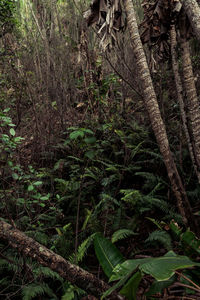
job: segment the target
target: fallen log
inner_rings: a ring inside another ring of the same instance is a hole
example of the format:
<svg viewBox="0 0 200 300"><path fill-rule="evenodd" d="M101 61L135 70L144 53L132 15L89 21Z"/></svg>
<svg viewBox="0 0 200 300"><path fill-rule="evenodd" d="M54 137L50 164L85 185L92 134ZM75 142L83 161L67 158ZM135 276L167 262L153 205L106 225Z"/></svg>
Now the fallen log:
<svg viewBox="0 0 200 300"><path fill-rule="evenodd" d="M59 255L50 250L33 239L27 236L21 231L15 228L6 222L0 219L0 238L8 241L9 245L18 250L18 252L30 257L38 261L42 265L48 267L52 270L58 273L61 277L84 290L90 294L94 295L100 299L100 296L111 287L103 281L98 279L97 277L81 268L69 262ZM114 299L124 299L123 297L114 292L111 297Z"/></svg>

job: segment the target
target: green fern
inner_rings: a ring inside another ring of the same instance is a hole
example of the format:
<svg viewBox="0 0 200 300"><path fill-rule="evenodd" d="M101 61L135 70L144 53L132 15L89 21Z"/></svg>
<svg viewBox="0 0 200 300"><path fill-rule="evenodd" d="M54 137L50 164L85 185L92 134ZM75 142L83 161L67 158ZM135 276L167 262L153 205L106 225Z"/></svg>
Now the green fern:
<svg viewBox="0 0 200 300"><path fill-rule="evenodd" d="M84 257L87 253L88 248L93 244L93 241L95 237L96 233L95 233L91 235L79 245L78 249L77 254L73 254L69 259L72 263L75 259L76 256L76 262L80 262L82 261Z"/></svg>
<svg viewBox="0 0 200 300"><path fill-rule="evenodd" d="M164 246L165 249L170 250L172 249L172 241L170 236L166 231L162 230L157 230L153 232L149 235L149 237L144 241L147 243L153 243L155 242L160 244Z"/></svg>
<svg viewBox="0 0 200 300"><path fill-rule="evenodd" d="M44 277L48 277L52 279L61 281L62 282L63 280L58 273L55 272L50 269L51 268L45 267L41 267L40 265L40 267L34 270L33 272L36 277L36 278L42 275Z"/></svg>
<svg viewBox="0 0 200 300"><path fill-rule="evenodd" d="M0 259L0 270L6 267L8 267L6 266L10 263L8 261L4 259Z"/></svg>
<svg viewBox="0 0 200 300"><path fill-rule="evenodd" d="M8 277L5 277L1 279L0 282L0 287L5 287L9 286L10 282Z"/></svg>
<svg viewBox="0 0 200 300"><path fill-rule="evenodd" d="M132 231L133 230L126 229L121 229L113 233L111 241L113 242L111 243L114 243L118 241L126 238L132 235L136 235L137 234Z"/></svg>
<svg viewBox="0 0 200 300"><path fill-rule="evenodd" d="M113 231L115 231L119 229L120 228L120 224L122 219L122 211L123 211L122 207L119 207L116 211L113 222L112 227Z"/></svg>
<svg viewBox="0 0 200 300"><path fill-rule="evenodd" d="M14 273L18 272L20 268L23 264L23 262L22 258L19 258L13 255L14 256L7 256L8 260L1 259L0 262L0 272L3 269L7 269L7 270L12 272ZM11 262L8 261L11 260Z"/></svg>
<svg viewBox="0 0 200 300"><path fill-rule="evenodd" d="M121 191L120 189L120 193L124 194L124 196L120 199L123 201L127 203L129 203L134 207L137 203L138 202L142 201L142 199L143 195L139 192L141 191L130 189L125 189L127 190L122 189Z"/></svg>
<svg viewBox="0 0 200 300"><path fill-rule="evenodd" d="M66 289L65 290L65 294L62 296L61 300L69 300L82 299L82 296L85 295L85 291L84 291L81 289L77 287L70 284L68 284L68 288Z"/></svg>
<svg viewBox="0 0 200 300"><path fill-rule="evenodd" d="M162 230L162 226L161 222L152 218L148 217L145 218L149 220L158 227L158 229Z"/></svg>
<svg viewBox="0 0 200 300"><path fill-rule="evenodd" d="M149 204L149 208L154 209L152 208L157 208L162 211L165 215L166 216L162 219L173 219L177 222L181 224L182 224L182 219L180 215L175 212L173 206L171 206L171 204L164 200L153 197L149 195L148 195L144 197L145 202L144 203L147 208Z"/></svg>
<svg viewBox="0 0 200 300"><path fill-rule="evenodd" d="M22 300L30 300L38 296L42 296L46 294L49 296L55 298L53 299L58 299L56 295L53 293L52 289L50 289L48 285L44 283L33 283L35 284L30 284L24 287L23 286L22 293Z"/></svg>
<svg viewBox="0 0 200 300"><path fill-rule="evenodd" d="M154 174L150 172L136 172L135 175L141 177L145 179L145 183L143 185L142 189L145 190L150 190L152 191L148 194L150 195L154 195L155 193L163 188L165 184L161 178Z"/></svg>

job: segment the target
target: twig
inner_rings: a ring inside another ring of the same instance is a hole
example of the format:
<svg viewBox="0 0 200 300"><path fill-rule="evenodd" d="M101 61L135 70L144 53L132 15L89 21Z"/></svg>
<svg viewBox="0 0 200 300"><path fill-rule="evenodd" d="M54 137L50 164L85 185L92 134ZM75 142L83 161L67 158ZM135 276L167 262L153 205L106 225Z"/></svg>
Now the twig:
<svg viewBox="0 0 200 300"><path fill-rule="evenodd" d="M199 286L186 276L181 273L180 273L177 271L175 271L176 274L182 277L195 286L197 291L200 292L200 286Z"/></svg>

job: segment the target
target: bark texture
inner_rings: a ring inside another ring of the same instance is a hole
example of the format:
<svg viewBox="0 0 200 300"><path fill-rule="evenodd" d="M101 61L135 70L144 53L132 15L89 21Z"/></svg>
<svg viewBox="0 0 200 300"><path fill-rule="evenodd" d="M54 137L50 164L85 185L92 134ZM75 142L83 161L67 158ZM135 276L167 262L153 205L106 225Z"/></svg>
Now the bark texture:
<svg viewBox="0 0 200 300"><path fill-rule="evenodd" d="M184 131L186 138L191 159L193 164L196 175L197 175L198 181L200 184L200 174L199 170L198 165L195 158L194 149L192 145L190 136L187 123L187 119L186 115L184 102L183 97L183 88L181 79L179 71L179 67L176 54L177 39L175 25L172 25L170 31L171 49L172 65L175 81L177 93L177 96L179 104L181 115L183 126Z"/></svg>
<svg viewBox="0 0 200 300"><path fill-rule="evenodd" d="M13 227L9 224L1 220L0 223L0 238L7 240L12 247L17 249L20 252L38 261L41 265L46 266L56 272L62 277L66 280L79 287L91 294L99 298L110 286L101 280L97 279L94 275L88 272L77 266L72 264L59 255L56 254L52 251L37 242L31 238L26 236L24 233ZM114 299L124 299L123 297L115 293L110 296Z"/></svg>
<svg viewBox="0 0 200 300"><path fill-rule="evenodd" d="M194 231L195 229L194 219L191 213L191 210L189 202L187 198L186 193L179 175L170 149L165 127L161 115L153 85L145 54L143 48L140 38L134 9L132 0L124 0L124 4L127 17L127 23L129 28L131 41L132 42L133 52L136 61L138 74L141 85L143 92L143 96L145 105L148 112L152 127L158 143L164 162L165 163L172 188L177 200L177 205L180 213L186 226L187 226L189 221L191 226Z"/></svg>
<svg viewBox="0 0 200 300"><path fill-rule="evenodd" d="M190 122L192 135L192 139L194 151L194 155L195 161L198 171L200 170L200 115L199 102L196 89L193 72L191 59L190 57L190 53L189 42L185 39L184 38L181 42L182 52L183 74L183 75L185 90L187 97L188 114Z"/></svg>
<svg viewBox="0 0 200 300"><path fill-rule="evenodd" d="M183 7L187 15L191 25L198 40L200 41L200 9L199 5L196 0L182 0Z"/></svg>

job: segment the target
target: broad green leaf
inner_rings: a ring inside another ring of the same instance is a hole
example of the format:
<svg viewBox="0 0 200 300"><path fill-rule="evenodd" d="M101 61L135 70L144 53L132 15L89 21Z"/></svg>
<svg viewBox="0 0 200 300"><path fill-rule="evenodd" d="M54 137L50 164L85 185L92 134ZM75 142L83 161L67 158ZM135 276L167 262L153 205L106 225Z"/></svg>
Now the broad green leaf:
<svg viewBox="0 0 200 300"><path fill-rule="evenodd" d="M179 228L178 224L173 221L172 221L169 226L171 230L176 236L176 237L180 237L182 230L182 228Z"/></svg>
<svg viewBox="0 0 200 300"><path fill-rule="evenodd" d="M13 166L13 162L8 160L7 162L10 168L11 167Z"/></svg>
<svg viewBox="0 0 200 300"><path fill-rule="evenodd" d="M173 276L176 270L181 269L189 268L195 266L200 266L200 263L196 263L192 261L186 256L182 256L176 255L173 251L169 251L167 254L162 257L154 258L146 258L142 259L128 260L121 264L116 266L110 279L110 281L118 280L122 278L127 274L131 274L137 267L142 272L150 275L158 281L162 281L167 280Z"/></svg>
<svg viewBox="0 0 200 300"><path fill-rule="evenodd" d="M173 284L176 279L176 276L172 276L169 280L161 281L154 281L147 293L144 295L149 296L159 293L162 293L163 289L167 288Z"/></svg>
<svg viewBox="0 0 200 300"><path fill-rule="evenodd" d="M28 186L28 191L33 191L34 190L34 186L32 184Z"/></svg>
<svg viewBox="0 0 200 300"><path fill-rule="evenodd" d="M96 142L96 138L92 136L93 137L87 137L84 139L85 143L90 144L94 144Z"/></svg>
<svg viewBox="0 0 200 300"><path fill-rule="evenodd" d="M107 239L100 234L97 234L95 237L94 242L95 252L100 264L102 267L105 274L109 277L110 277L115 266L124 261L124 259L122 255L115 245L114 245Z"/></svg>
<svg viewBox="0 0 200 300"><path fill-rule="evenodd" d="M39 186L43 184L43 182L41 181L37 181L32 184L35 186Z"/></svg>
<svg viewBox="0 0 200 300"><path fill-rule="evenodd" d="M45 201L49 199L50 198L50 194L48 193L47 195L40 197L41 202L42 201Z"/></svg>
<svg viewBox="0 0 200 300"><path fill-rule="evenodd" d="M152 261L141 264L139 268L141 271L152 276L158 281L168 280L168 279L172 277L177 269L182 269L191 267L199 265L200 267L200 263L196 263L191 261L187 256L175 256L173 251L169 251L166 256L156 258L152 258Z"/></svg>
<svg viewBox="0 0 200 300"><path fill-rule="evenodd" d="M138 268L141 263L145 261L147 262L152 260L152 258L147 258L143 259L127 260L121 264L117 265L114 269L109 281L114 281L119 280L128 274L130 275L132 273Z"/></svg>
<svg viewBox="0 0 200 300"><path fill-rule="evenodd" d="M186 254L191 255L195 253L196 254L200 254L200 240L196 237L194 233L188 230L187 231L183 233L181 237L181 241L184 247L184 251L186 251Z"/></svg>
<svg viewBox="0 0 200 300"><path fill-rule="evenodd" d="M137 271L128 281L123 287L120 291L120 294L124 295L128 300L137 300L137 295L136 297L138 287L142 278L141 272Z"/></svg>
<svg viewBox="0 0 200 300"><path fill-rule="evenodd" d="M85 133L92 134L93 136L94 132L92 130L83 128L79 128Z"/></svg>
<svg viewBox="0 0 200 300"><path fill-rule="evenodd" d="M115 290L119 288L124 285L128 278L129 278L129 274L127 275L126 275L114 285L109 289L102 295L101 300L104 299L109 295Z"/></svg>
<svg viewBox="0 0 200 300"><path fill-rule="evenodd" d="M12 173L12 176L14 180L17 180L19 177L17 173Z"/></svg>
<svg viewBox="0 0 200 300"><path fill-rule="evenodd" d="M11 128L9 131L12 136L16 136L14 135L16 134L14 128Z"/></svg>
<svg viewBox="0 0 200 300"><path fill-rule="evenodd" d="M70 132L69 138L72 140L74 140L80 137L83 138L84 136L84 132L79 130L75 131L74 130L71 134Z"/></svg>
<svg viewBox="0 0 200 300"><path fill-rule="evenodd" d="M69 291L71 290L67 291L62 297L61 300L73 300L75 296L74 291Z"/></svg>
<svg viewBox="0 0 200 300"><path fill-rule="evenodd" d="M91 150L86 152L85 153L85 157L90 158L88 159L93 159L95 156L95 151Z"/></svg>
<svg viewBox="0 0 200 300"><path fill-rule="evenodd" d="M7 108L2 111L5 113L6 113L10 111L10 108Z"/></svg>

